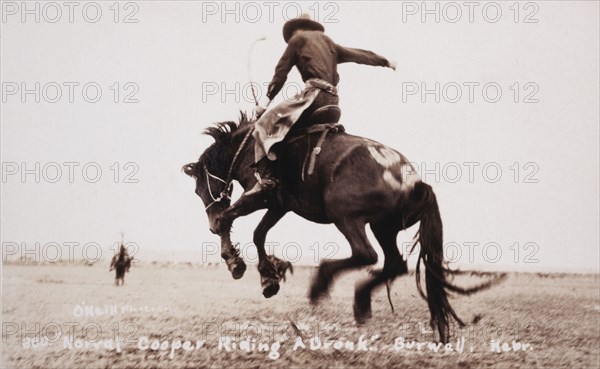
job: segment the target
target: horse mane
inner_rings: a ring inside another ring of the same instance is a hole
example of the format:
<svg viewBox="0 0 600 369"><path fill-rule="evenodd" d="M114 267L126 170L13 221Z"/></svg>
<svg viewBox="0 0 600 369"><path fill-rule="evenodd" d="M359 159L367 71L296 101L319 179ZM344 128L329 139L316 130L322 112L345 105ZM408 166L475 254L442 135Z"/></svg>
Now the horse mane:
<svg viewBox="0 0 600 369"><path fill-rule="evenodd" d="M254 121L250 119L247 113L240 110L240 114L238 122L228 121L216 123L212 126L205 129L203 133L213 138L216 142L210 147L227 145L231 142L233 138L238 132L242 132L253 125ZM219 161L222 157L215 157L215 155L209 148L204 152L196 163L190 163L183 166L182 169L185 174L196 179L199 176L201 168L200 163L205 159Z"/></svg>
<svg viewBox="0 0 600 369"><path fill-rule="evenodd" d="M238 123L231 121L222 122L216 123L212 126L207 128L202 133L211 136L215 141L215 143L225 143L230 142L235 133L246 128L250 126L253 122L248 116L247 112L240 111L240 115Z"/></svg>

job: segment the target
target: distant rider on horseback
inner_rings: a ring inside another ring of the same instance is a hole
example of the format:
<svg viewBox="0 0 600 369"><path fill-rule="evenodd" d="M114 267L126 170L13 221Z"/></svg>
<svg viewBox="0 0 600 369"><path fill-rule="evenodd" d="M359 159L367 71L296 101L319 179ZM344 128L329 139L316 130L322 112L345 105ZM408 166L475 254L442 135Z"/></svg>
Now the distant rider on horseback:
<svg viewBox="0 0 600 369"><path fill-rule="evenodd" d="M115 283L118 287L120 282L122 286L124 283L124 279L125 273L129 271L133 258L129 254L126 247L124 245L123 241L121 241L120 249L119 253L115 254L112 259L110 265L109 272L116 269Z"/></svg>
<svg viewBox="0 0 600 369"><path fill-rule="evenodd" d="M288 46L277 64L273 78L268 87L266 95L255 109L256 121L253 135L255 139L255 169L258 182L248 193L273 189L276 185L273 173L273 162L277 155L271 150L273 145L282 141L292 126L298 121L304 121L319 108L333 106L337 108L339 100L336 87L339 81L336 64L351 62L368 65L388 67L395 70L396 64L379 55L366 50L343 47L335 43L325 34L323 25L310 19L307 15L287 21L283 28L283 37ZM270 110L266 111L271 102L282 88L293 65L297 67L305 84L304 90L294 97L279 104Z"/></svg>

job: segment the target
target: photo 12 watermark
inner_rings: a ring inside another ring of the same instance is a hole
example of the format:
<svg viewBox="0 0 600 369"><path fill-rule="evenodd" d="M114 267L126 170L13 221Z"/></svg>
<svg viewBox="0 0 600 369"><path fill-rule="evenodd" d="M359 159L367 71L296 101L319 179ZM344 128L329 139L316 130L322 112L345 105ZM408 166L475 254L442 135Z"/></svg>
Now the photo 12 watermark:
<svg viewBox="0 0 600 369"><path fill-rule="evenodd" d="M540 22L540 3L529 1L414 1L401 1L401 23L464 23L468 24L479 23L495 24L503 21L515 23L532 24L536 24Z"/></svg>
<svg viewBox="0 0 600 369"><path fill-rule="evenodd" d="M94 24L110 23L135 24L140 22L140 6L138 2L132 1L20 1L1 1L2 19L3 24L19 23L38 24L46 23L51 24L58 23L75 24L80 23Z"/></svg>
<svg viewBox="0 0 600 369"><path fill-rule="evenodd" d="M120 82L102 83L91 81L80 82L76 81L27 82L5 81L1 86L2 103L21 103L25 104L32 103L49 103L53 104L60 103L83 103L94 104L105 101L114 103L135 104L140 102L138 95L140 88L139 84L135 82Z"/></svg>
<svg viewBox="0 0 600 369"><path fill-rule="evenodd" d="M534 241L522 241L502 242L490 240L484 241L445 241L442 246L444 257L444 261L450 264L499 264L535 264L540 263L540 245ZM265 242L264 247L268 255L279 255L285 260L293 263L312 263L316 264L326 260L342 259L350 256L348 245L332 241L303 244L296 241L279 242L275 241ZM226 263L221 258L221 246L219 242L206 241L201 243L201 263L217 262ZM256 245L251 241L238 243L234 246L239 252L239 256L250 263L258 263L259 259L256 249ZM407 241L399 244L399 250L405 259L409 257L418 255L420 251L419 244L412 241Z"/></svg>
<svg viewBox="0 0 600 369"><path fill-rule="evenodd" d="M518 103L532 104L540 102L538 94L540 90L539 84L535 82L513 82L508 84L491 81L482 82L474 81L469 81L457 82L453 81L445 82L425 82L403 81L401 84L401 99L402 103L418 102L423 103L481 103L481 102L493 104L503 101Z"/></svg>
<svg viewBox="0 0 600 369"><path fill-rule="evenodd" d="M2 163L2 171L1 175L3 184L10 183L49 183L53 184L60 183L81 183L94 184L103 182L119 184L136 184L140 183L139 175L140 167L138 163L130 161L125 163L115 162L109 164L94 162L86 162L70 161L58 163L59 162L18 162L8 161Z"/></svg>
<svg viewBox="0 0 600 369"><path fill-rule="evenodd" d="M88 349L111 343L110 349L119 351L123 344L136 343L140 328L137 323L129 321L113 321L108 324L93 321L89 322L69 321L22 322L2 321L3 333L2 339L4 344L13 339L18 339L23 349L41 349L52 345L59 344L65 349Z"/></svg>
<svg viewBox="0 0 600 369"><path fill-rule="evenodd" d="M534 161L503 163L495 161L473 161L457 162L451 161L449 162L410 162L413 169L423 182L434 184L438 184L442 183L451 184L490 184L503 183L526 184L536 184L540 183L540 165ZM407 176L410 174L402 174Z"/></svg>
<svg viewBox="0 0 600 369"><path fill-rule="evenodd" d="M262 83L262 85L254 82L243 83L237 82L233 83L210 81L204 81L201 85L201 98L203 103L212 102L216 102L225 103L229 102L240 103L250 103L255 104L254 95L259 99L267 93L269 82ZM281 95L285 101L289 101L294 100L298 94L302 92L306 84L295 82L286 82L281 89Z"/></svg>
<svg viewBox="0 0 600 369"><path fill-rule="evenodd" d="M285 2L273 1L202 1L201 18L203 23L215 22L228 23L257 23L261 22L276 23L283 23L291 19L299 17L304 14L308 14L313 20L326 24L339 22L340 3L331 1L287 1Z"/></svg>
<svg viewBox="0 0 600 369"><path fill-rule="evenodd" d="M74 263L84 262L91 265L99 262L109 260L119 253L122 244L125 248L133 264L139 262L137 255L141 247L135 242L127 242L119 241L106 245L99 242L93 241L82 242L78 241L66 241L32 242L2 241L2 262L25 263L39 264Z"/></svg>

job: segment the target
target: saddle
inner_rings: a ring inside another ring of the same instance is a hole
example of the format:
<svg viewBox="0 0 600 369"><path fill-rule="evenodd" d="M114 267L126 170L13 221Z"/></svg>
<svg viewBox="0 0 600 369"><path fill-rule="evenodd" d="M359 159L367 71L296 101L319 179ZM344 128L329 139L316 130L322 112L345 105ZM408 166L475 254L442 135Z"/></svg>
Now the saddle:
<svg viewBox="0 0 600 369"><path fill-rule="evenodd" d="M325 124L330 123L338 123L340 119L341 115L341 110L338 106L334 105L326 105L316 110L309 116L308 121L313 125Z"/></svg>
<svg viewBox="0 0 600 369"><path fill-rule="evenodd" d="M327 136L336 133L346 131L342 124L338 123L341 116L341 109L335 105L327 105L316 110L306 119L311 125L296 130L292 130L286 139L284 139L284 144L288 144L303 138L308 138L308 147L302 169L302 180L304 181L306 171L308 177L314 173L315 163ZM310 138L313 133L321 133L315 145L311 150Z"/></svg>

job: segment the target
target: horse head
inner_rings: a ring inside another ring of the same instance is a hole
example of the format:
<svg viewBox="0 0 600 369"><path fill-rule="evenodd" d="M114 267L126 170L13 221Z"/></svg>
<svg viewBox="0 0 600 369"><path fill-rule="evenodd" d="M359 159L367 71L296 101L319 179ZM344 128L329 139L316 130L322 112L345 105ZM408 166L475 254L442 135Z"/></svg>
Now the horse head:
<svg viewBox="0 0 600 369"><path fill-rule="evenodd" d="M231 175L234 153L238 150L237 135L243 128L247 128L252 124L242 112L239 124L232 121L217 123L213 126L205 129L203 133L213 138L215 142L204 151L197 162L184 165L182 169L184 173L193 178L196 182L195 192L202 200L209 219L209 227L212 233L217 233L218 227L218 216L231 204L232 180Z"/></svg>

